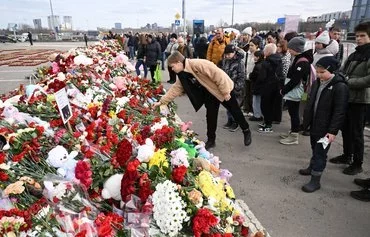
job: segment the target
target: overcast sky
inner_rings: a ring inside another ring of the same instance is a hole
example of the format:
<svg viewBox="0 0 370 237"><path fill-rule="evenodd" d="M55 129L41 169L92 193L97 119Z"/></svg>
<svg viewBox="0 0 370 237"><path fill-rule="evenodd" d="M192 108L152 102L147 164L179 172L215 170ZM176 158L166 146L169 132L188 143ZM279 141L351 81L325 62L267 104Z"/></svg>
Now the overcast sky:
<svg viewBox="0 0 370 237"><path fill-rule="evenodd" d="M54 15L62 16L67 15L72 16L73 24L73 29L96 29L96 26L112 28L115 22L121 22L123 27L139 27L144 26L148 23L156 23L161 26L168 26L174 22L176 12L181 13L182 5L182 0L70 0L52 0ZM276 22L277 18L282 17L286 14L296 14L301 15L301 18L305 19L309 16L313 16L331 12L351 10L353 1L351 0L254 0L234 0L235 8L234 23L239 23L255 21L262 22ZM51 14L49 0L0 0L0 28L6 28L9 23L25 23L33 26L32 19L41 18L43 27L47 27L47 16ZM206 25L218 25L221 19L231 25L232 7L232 0L186 0L186 18L190 20L195 19L204 19Z"/></svg>

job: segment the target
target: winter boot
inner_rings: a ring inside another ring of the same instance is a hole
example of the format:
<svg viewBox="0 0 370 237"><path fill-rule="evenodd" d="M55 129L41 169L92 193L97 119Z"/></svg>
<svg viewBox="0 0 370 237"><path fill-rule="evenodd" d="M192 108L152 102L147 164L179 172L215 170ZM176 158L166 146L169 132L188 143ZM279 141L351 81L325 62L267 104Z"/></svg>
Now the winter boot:
<svg viewBox="0 0 370 237"><path fill-rule="evenodd" d="M304 192L311 193L319 189L320 189L321 185L320 184L321 175L311 175L311 179L309 183L308 183L303 186L302 185L302 189Z"/></svg>
<svg viewBox="0 0 370 237"><path fill-rule="evenodd" d="M281 144L288 145L298 144L298 138L299 134L297 133L292 133L294 132L290 133L288 137L284 139L281 139L280 142Z"/></svg>
<svg viewBox="0 0 370 237"><path fill-rule="evenodd" d="M229 119L226 124L223 125L224 130L225 129L229 129L232 125L233 124L232 120Z"/></svg>
<svg viewBox="0 0 370 237"><path fill-rule="evenodd" d="M354 179L354 183L360 186L361 187L366 189L370 189L370 178L366 179Z"/></svg>
<svg viewBox="0 0 370 237"><path fill-rule="evenodd" d="M281 139L285 139L285 138L289 137L289 136L291 132L290 130L289 132L285 133L280 133L279 136Z"/></svg>
<svg viewBox="0 0 370 237"><path fill-rule="evenodd" d="M370 201L370 190L368 189L364 189L360 191L352 191L350 192L350 196L356 199L361 201L368 202Z"/></svg>
<svg viewBox="0 0 370 237"><path fill-rule="evenodd" d="M362 172L363 171L362 166L362 165L355 164L351 164L351 165L344 169L343 172L344 174L349 175L355 175Z"/></svg>
<svg viewBox="0 0 370 237"><path fill-rule="evenodd" d="M244 144L245 146L249 146L251 143L252 142L251 133L250 129L245 129L247 130L243 130L244 138Z"/></svg>
<svg viewBox="0 0 370 237"><path fill-rule="evenodd" d="M234 132L238 130L239 129L239 125L235 122L229 127L229 131Z"/></svg>
<svg viewBox="0 0 370 237"><path fill-rule="evenodd" d="M300 169L299 172L300 175L307 176L311 175L312 170L311 165L309 166L305 169Z"/></svg>
<svg viewBox="0 0 370 237"><path fill-rule="evenodd" d="M340 155L330 159L329 160L330 163L339 164L351 164L351 156L348 156L344 154Z"/></svg>
<svg viewBox="0 0 370 237"><path fill-rule="evenodd" d="M205 144L205 148L208 150L211 148L215 147L216 145L214 140L208 140Z"/></svg>

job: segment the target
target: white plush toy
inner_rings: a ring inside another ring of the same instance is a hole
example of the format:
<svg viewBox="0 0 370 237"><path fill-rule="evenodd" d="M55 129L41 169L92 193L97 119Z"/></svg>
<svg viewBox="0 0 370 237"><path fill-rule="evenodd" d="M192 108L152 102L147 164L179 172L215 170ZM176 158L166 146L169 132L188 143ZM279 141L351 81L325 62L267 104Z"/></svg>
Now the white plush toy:
<svg viewBox="0 0 370 237"><path fill-rule="evenodd" d="M141 162L149 162L150 159L154 154L155 147L152 140L149 138L147 138L144 145L138 146L138 152L137 159Z"/></svg>
<svg viewBox="0 0 370 237"><path fill-rule="evenodd" d="M75 177L75 169L77 161L74 158L78 155L78 151L72 151L69 155L67 150L62 146L59 145L49 151L47 160L46 160L48 164L56 168L59 175L66 178L68 180L73 180Z"/></svg>
<svg viewBox="0 0 370 237"><path fill-rule="evenodd" d="M121 201L121 191L120 193L121 187L121 181L123 177L123 174L115 174L107 179L103 185L102 196L105 199L109 199L111 198L117 201Z"/></svg>

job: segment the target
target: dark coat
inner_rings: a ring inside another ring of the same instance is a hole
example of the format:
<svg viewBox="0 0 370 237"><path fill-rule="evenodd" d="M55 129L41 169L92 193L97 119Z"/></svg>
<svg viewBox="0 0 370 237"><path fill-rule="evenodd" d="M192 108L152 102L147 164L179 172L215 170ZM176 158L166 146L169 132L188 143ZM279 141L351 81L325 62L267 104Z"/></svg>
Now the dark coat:
<svg viewBox="0 0 370 237"><path fill-rule="evenodd" d="M252 94L255 95L260 95L263 88L263 83L259 83L258 78L262 69L262 62L264 61L260 61L256 62L252 72L250 73L249 78L252 83Z"/></svg>
<svg viewBox="0 0 370 237"><path fill-rule="evenodd" d="M231 79L234 83L234 87L233 91L237 97L239 97L243 95L243 90L245 86L245 66L242 60L243 60L244 56L243 54L237 51L236 52L234 58L228 59L223 58L221 67Z"/></svg>
<svg viewBox="0 0 370 237"><path fill-rule="evenodd" d="M342 70L343 73L347 76L348 80L347 81L350 92L349 102L352 103L370 104L370 43L364 45L356 47L356 51L349 56Z"/></svg>
<svg viewBox="0 0 370 237"><path fill-rule="evenodd" d="M205 101L206 90L195 78L191 73L185 72L183 71L177 74L182 86L184 91L187 95L193 106L196 112L197 111L203 106L203 105Z"/></svg>
<svg viewBox="0 0 370 237"><path fill-rule="evenodd" d="M303 125L305 129L310 128L310 134L313 136L323 137L328 133L336 135L341 128L344 121L347 109L349 93L348 88L343 76L335 75L331 82L322 90L317 106L315 114L314 109L317 93L320 86L320 80L315 81L312 86L310 95L310 99L305 109Z"/></svg>
<svg viewBox="0 0 370 237"><path fill-rule="evenodd" d="M205 37L201 37L199 40L199 44L198 42L195 46L196 55L201 59L206 59L207 55L208 46L207 39Z"/></svg>
<svg viewBox="0 0 370 237"><path fill-rule="evenodd" d="M162 52L163 52L165 51L168 44L167 38L164 36L162 36L162 38L157 37L157 41L158 41L161 47Z"/></svg>
<svg viewBox="0 0 370 237"><path fill-rule="evenodd" d="M150 44L147 44L146 51L146 65L151 66L156 65L157 61L157 60L161 60L161 53L162 53L160 44L159 44L154 38Z"/></svg>
<svg viewBox="0 0 370 237"><path fill-rule="evenodd" d="M270 93L271 91L275 91L278 89L279 85L279 80L277 77L276 73L277 69L282 67L282 63L281 56L277 54L273 54L269 56L262 62L262 64L261 69L259 73L257 81L258 85L257 84L258 90L260 90L261 95Z"/></svg>
<svg viewBox="0 0 370 237"><path fill-rule="evenodd" d="M146 45L144 44L139 44L138 46L137 59L144 59L144 57L146 54Z"/></svg>
<svg viewBox="0 0 370 237"><path fill-rule="evenodd" d="M129 37L128 42L128 46L130 46L134 47L135 45L136 37L132 35L130 36Z"/></svg>
<svg viewBox="0 0 370 237"><path fill-rule="evenodd" d="M311 66L310 66L313 61L313 58L312 49L310 49L296 56L288 71L287 78L291 79L290 80L282 89L281 93L284 95L286 94L293 89L303 80L303 81L307 81L309 79ZM301 58L304 57L309 61L300 61L298 64L297 61Z"/></svg>

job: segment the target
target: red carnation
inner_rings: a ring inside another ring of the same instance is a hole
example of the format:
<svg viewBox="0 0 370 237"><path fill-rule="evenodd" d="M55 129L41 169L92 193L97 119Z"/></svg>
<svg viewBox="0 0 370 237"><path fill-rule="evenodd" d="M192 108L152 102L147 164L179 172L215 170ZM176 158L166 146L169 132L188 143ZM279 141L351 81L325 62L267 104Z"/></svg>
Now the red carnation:
<svg viewBox="0 0 370 237"><path fill-rule="evenodd" d="M7 173L0 171L0 181L7 181L9 177Z"/></svg>
<svg viewBox="0 0 370 237"><path fill-rule="evenodd" d="M92 175L91 166L88 162L80 160L80 161L77 162L75 170L75 177L80 180L81 184L87 189L91 186L93 180L92 179Z"/></svg>
<svg viewBox="0 0 370 237"><path fill-rule="evenodd" d="M192 225L193 232L195 237L201 237L204 232L204 234L208 234L210 233L210 229L218 224L218 220L213 214L211 211L205 208L200 208L202 209L199 209L195 216L193 220L193 227Z"/></svg>
<svg viewBox="0 0 370 237"><path fill-rule="evenodd" d="M0 152L0 164L4 163L6 158L6 154L2 152Z"/></svg>
<svg viewBox="0 0 370 237"><path fill-rule="evenodd" d="M173 181L179 184L181 184L183 182L185 175L187 171L187 168L184 166L178 166L180 167L175 167L172 172L172 177Z"/></svg>
<svg viewBox="0 0 370 237"><path fill-rule="evenodd" d="M119 163L121 167L125 167L127 162L130 158L132 154L132 149L133 149L131 144L127 139L123 139L118 145L118 148L116 152L116 159L118 163Z"/></svg>

